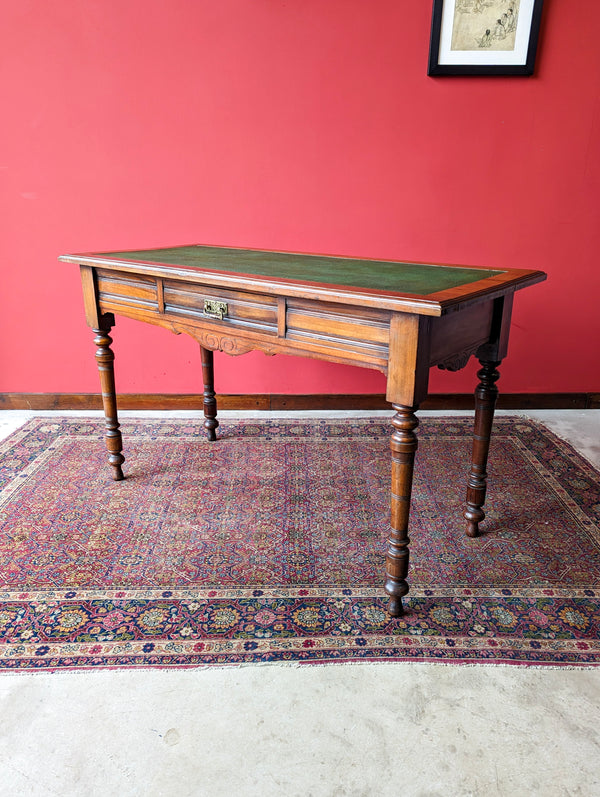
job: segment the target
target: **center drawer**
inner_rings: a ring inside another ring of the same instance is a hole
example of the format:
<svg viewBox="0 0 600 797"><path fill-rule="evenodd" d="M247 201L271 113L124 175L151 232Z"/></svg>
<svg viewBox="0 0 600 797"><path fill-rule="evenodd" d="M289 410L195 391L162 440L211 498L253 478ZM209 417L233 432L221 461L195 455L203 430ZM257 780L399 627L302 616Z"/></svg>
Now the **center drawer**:
<svg viewBox="0 0 600 797"><path fill-rule="evenodd" d="M164 314L182 318L207 320L233 327L252 329L264 334L277 335L277 298L268 295L218 288L175 281L165 280L163 286Z"/></svg>

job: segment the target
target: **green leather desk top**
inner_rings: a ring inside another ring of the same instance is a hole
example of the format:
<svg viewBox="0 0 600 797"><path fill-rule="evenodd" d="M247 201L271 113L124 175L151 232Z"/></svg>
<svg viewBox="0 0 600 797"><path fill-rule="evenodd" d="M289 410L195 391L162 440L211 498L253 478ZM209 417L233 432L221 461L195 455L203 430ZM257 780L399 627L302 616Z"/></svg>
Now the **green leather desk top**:
<svg viewBox="0 0 600 797"><path fill-rule="evenodd" d="M257 275L274 279L290 280L423 296L479 281L503 273L502 270L396 262L250 250L220 247L200 246L183 246L179 247L119 252L95 253L86 257L115 261L120 260L131 263L148 263L177 266L191 269L249 275Z"/></svg>

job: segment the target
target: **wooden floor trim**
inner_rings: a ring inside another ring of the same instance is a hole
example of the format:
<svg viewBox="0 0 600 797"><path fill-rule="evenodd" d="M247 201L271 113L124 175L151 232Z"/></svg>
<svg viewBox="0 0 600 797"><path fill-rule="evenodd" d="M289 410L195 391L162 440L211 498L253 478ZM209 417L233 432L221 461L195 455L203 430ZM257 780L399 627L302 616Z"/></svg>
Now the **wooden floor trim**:
<svg viewBox="0 0 600 797"><path fill-rule="evenodd" d="M372 410L391 409L383 394L286 395L282 394L217 395L219 409L242 410ZM0 410L96 410L102 408L100 394L54 393L0 393ZM600 393L525 393L499 394L498 409L600 409ZM202 394L120 394L118 398L119 409L152 410L187 410L202 409ZM440 410L472 410L475 403L472 394L433 394L421 405L421 409Z"/></svg>

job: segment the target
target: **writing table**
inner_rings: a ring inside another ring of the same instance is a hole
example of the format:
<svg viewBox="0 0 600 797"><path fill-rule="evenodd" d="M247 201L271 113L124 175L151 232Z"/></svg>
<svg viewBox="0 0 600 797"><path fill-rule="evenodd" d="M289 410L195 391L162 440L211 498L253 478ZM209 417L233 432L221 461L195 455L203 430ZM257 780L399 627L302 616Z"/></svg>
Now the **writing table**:
<svg viewBox="0 0 600 797"><path fill-rule="evenodd" d="M255 349L270 354L285 353L378 369L387 375L387 398L395 412L391 420L391 528L387 545L384 588L389 596L388 611L393 617L403 614L402 597L408 593L408 525L418 420L415 413L427 393L429 369L433 366L453 370L463 368L472 354L481 362L476 390L473 451L466 498L466 533L474 538L483 519L487 479L486 468L499 374L497 369L507 350L514 291L546 279L541 271L455 266L359 259L194 245L160 249L64 255L59 260L80 265L87 324L94 330L106 425L106 442L115 481L123 478L122 442L117 413L111 332L115 313L192 336L200 345L204 387L204 425L210 440L215 440L218 425L213 373L213 351L218 350L236 356Z"/></svg>

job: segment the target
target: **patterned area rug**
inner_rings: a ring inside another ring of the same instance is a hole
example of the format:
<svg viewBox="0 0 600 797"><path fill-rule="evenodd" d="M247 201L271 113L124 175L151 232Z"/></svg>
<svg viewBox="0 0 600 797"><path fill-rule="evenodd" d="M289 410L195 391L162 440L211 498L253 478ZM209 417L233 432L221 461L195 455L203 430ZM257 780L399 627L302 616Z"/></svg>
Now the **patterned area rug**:
<svg viewBox="0 0 600 797"><path fill-rule="evenodd" d="M200 421L123 421L127 479L117 484L110 479L100 419L34 419L0 445L0 666L11 669L194 666L251 662L420 661L587 665L600 663L600 476L589 463L542 426L522 419L498 418L492 444L485 534L475 540L465 537L462 506L470 455L471 418L422 419L413 497L410 590L405 617L394 620L386 615L382 581L389 512L389 424L383 419L222 422L218 443L207 443Z"/></svg>

